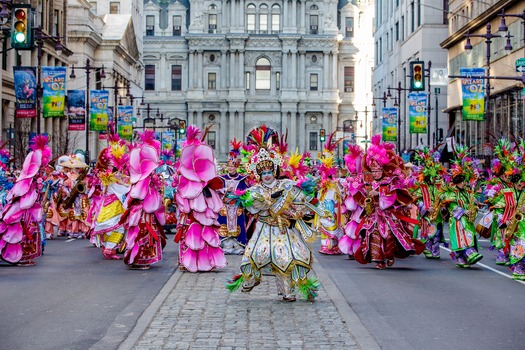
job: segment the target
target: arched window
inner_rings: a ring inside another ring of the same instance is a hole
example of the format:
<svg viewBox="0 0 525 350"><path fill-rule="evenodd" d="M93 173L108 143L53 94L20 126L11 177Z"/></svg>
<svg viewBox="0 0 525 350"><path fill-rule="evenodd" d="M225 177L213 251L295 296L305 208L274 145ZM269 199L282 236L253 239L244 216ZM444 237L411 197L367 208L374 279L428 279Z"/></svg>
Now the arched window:
<svg viewBox="0 0 525 350"><path fill-rule="evenodd" d="M281 8L278 4L274 4L272 5L271 16L271 33L274 34L278 34L280 31L280 12Z"/></svg>
<svg viewBox="0 0 525 350"><path fill-rule="evenodd" d="M256 19L256 6L252 3L251 3L247 5L247 12L246 16L247 16L246 20L247 28L247 32L252 34L255 33Z"/></svg>
<svg viewBox="0 0 525 350"><path fill-rule="evenodd" d="M268 6L265 4L261 4L259 8L260 11L259 16L259 33L262 34L267 34L268 32Z"/></svg>
<svg viewBox="0 0 525 350"><path fill-rule="evenodd" d="M263 57L258 59L256 63L256 79L255 86L256 90L269 90L271 87L271 68L270 61L266 58Z"/></svg>

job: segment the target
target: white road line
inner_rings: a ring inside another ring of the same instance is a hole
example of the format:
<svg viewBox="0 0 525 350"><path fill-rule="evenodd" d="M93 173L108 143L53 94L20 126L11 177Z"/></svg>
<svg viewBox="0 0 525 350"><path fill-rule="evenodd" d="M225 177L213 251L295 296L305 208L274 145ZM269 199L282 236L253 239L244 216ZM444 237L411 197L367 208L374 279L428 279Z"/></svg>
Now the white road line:
<svg viewBox="0 0 525 350"><path fill-rule="evenodd" d="M514 281L525 285L525 281L513 280L512 277L511 275L504 273L498 270L479 262L475 264L479 266L480 266L505 277L511 279ZM441 249L443 249L449 252L453 252L448 248L441 246Z"/></svg>

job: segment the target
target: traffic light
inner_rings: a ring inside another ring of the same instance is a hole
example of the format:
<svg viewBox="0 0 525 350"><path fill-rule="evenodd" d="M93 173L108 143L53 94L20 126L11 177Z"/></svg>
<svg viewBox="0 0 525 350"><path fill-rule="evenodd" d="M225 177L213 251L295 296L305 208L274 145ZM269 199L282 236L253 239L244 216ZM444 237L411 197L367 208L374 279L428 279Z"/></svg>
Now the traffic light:
<svg viewBox="0 0 525 350"><path fill-rule="evenodd" d="M424 62L422 61L412 61L414 62L410 62L410 68L411 72L410 89L412 91L424 91L425 89L425 78L424 71L425 73Z"/></svg>
<svg viewBox="0 0 525 350"><path fill-rule="evenodd" d="M186 127L186 121L182 120L180 120L179 123L179 132L181 135L185 134L186 130L185 131Z"/></svg>
<svg viewBox="0 0 525 350"><path fill-rule="evenodd" d="M31 50L33 47L32 29L30 15L30 4L17 4L13 6L12 12L13 16L12 20L11 37L11 47L20 50Z"/></svg>
<svg viewBox="0 0 525 350"><path fill-rule="evenodd" d="M437 133L437 141L439 142L443 141L443 128L438 128Z"/></svg>
<svg viewBox="0 0 525 350"><path fill-rule="evenodd" d="M326 138L325 129L320 129L320 141L323 142L324 142Z"/></svg>

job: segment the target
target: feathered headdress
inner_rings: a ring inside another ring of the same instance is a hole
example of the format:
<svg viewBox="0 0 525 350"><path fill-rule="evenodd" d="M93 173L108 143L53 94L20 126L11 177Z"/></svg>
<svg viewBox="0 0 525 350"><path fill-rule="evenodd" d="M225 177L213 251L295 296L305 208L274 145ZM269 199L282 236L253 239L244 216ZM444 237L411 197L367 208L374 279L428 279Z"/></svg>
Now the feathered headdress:
<svg viewBox="0 0 525 350"><path fill-rule="evenodd" d="M242 142L237 140L235 137L234 139L230 141L231 148L229 152L229 155L228 166L237 166L240 164L241 160L240 155L241 157L241 152Z"/></svg>
<svg viewBox="0 0 525 350"><path fill-rule="evenodd" d="M441 179L446 170L439 161L440 157L440 153L435 149L429 149L427 146L422 149L415 152L415 159L420 163L421 167L419 173L420 177L419 181L423 181L425 179L430 180Z"/></svg>
<svg viewBox="0 0 525 350"><path fill-rule="evenodd" d="M364 152L360 146L356 145L349 145L348 150L348 154L346 154L344 158L346 167L351 174L358 174L362 172L362 164L363 160Z"/></svg>
<svg viewBox="0 0 525 350"><path fill-rule="evenodd" d="M34 151L40 150L42 153L42 161L41 166L45 166L48 164L52 157L52 150L49 148L48 143L49 140L47 135L37 135L32 139L31 143L30 148L33 152Z"/></svg>
<svg viewBox="0 0 525 350"><path fill-rule="evenodd" d="M159 140L156 139L156 133L155 131L146 129L144 132L139 134L139 137L143 144L145 144L154 147L157 152L157 154L160 154L160 148L161 144Z"/></svg>
<svg viewBox="0 0 525 350"><path fill-rule="evenodd" d="M475 183L479 176L479 172L476 167L478 162L472 158L469 152L470 148L466 146L454 145L453 149L455 154L456 159L452 162L451 171L452 178L463 176L465 181L468 182Z"/></svg>

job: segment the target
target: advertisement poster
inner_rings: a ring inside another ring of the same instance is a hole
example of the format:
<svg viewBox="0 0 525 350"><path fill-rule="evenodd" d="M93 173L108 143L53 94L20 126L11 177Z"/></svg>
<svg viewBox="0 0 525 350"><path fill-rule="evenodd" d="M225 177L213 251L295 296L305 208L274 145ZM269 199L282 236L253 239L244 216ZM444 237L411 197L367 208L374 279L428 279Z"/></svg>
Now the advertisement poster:
<svg viewBox="0 0 525 350"><path fill-rule="evenodd" d="M409 114L409 132L412 134L427 133L427 125L428 121L427 110L428 95L424 92L412 92L408 94Z"/></svg>
<svg viewBox="0 0 525 350"><path fill-rule="evenodd" d="M398 112L397 108L382 108L382 141L390 141L397 142L397 124Z"/></svg>
<svg viewBox="0 0 525 350"><path fill-rule="evenodd" d="M117 111L117 119L116 117L117 123L118 135L123 139L131 141L133 136L133 125L132 121L133 113L133 106L118 106Z"/></svg>
<svg viewBox="0 0 525 350"><path fill-rule="evenodd" d="M107 110L108 114L108 125L104 130L99 132L98 134L99 136L99 140L106 140L108 135L106 134L108 134L107 127L109 127L111 125L114 129L115 127L115 125L113 125L114 121L114 108L113 106L109 106Z"/></svg>
<svg viewBox="0 0 525 350"><path fill-rule="evenodd" d="M95 131L106 131L108 123L108 105L109 91L105 90L90 90L90 130Z"/></svg>
<svg viewBox="0 0 525 350"><path fill-rule="evenodd" d="M166 131L162 133L162 151L169 151L173 150L174 147L175 135L174 131Z"/></svg>
<svg viewBox="0 0 525 350"><path fill-rule="evenodd" d="M469 120L484 121L485 107L485 103L484 96L485 98L484 79L479 77L485 75L485 68L460 68L460 75L466 78L461 78L462 90L462 98L463 106L462 110L463 120Z"/></svg>
<svg viewBox="0 0 525 350"><path fill-rule="evenodd" d="M67 95L67 116L69 121L68 130L72 130L81 131L85 130L85 115L86 111L85 106L86 101L85 90L68 90Z"/></svg>
<svg viewBox="0 0 525 350"><path fill-rule="evenodd" d="M56 66L58 67L42 67L42 83L43 93L42 97L43 115L45 117L64 117L65 101L66 71L66 67Z"/></svg>
<svg viewBox="0 0 525 350"><path fill-rule="evenodd" d="M14 66L13 69L14 80L15 96L16 100L15 105L15 117L20 118L29 118L36 117L36 96L37 92L36 69L35 67L28 67Z"/></svg>

